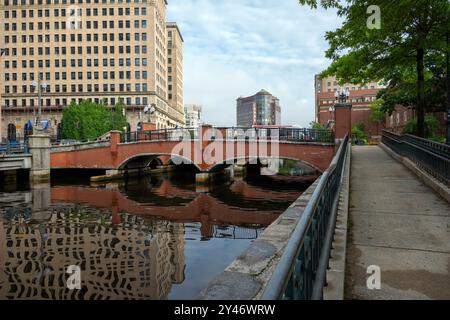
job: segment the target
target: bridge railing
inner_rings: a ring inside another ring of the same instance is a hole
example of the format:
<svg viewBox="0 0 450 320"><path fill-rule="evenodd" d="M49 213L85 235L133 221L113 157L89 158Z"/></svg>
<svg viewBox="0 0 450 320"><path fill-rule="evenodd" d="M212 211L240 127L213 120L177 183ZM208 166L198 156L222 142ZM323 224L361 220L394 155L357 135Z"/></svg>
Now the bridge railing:
<svg viewBox="0 0 450 320"><path fill-rule="evenodd" d="M406 157L415 163L416 165L448 186L450 185L450 146L425 139L411 135L400 135L384 130L382 133L382 142L387 146L400 155Z"/></svg>
<svg viewBox="0 0 450 320"><path fill-rule="evenodd" d="M0 143L0 154L19 154L28 153L28 145L27 141L23 142L17 141L8 141L5 143Z"/></svg>
<svg viewBox="0 0 450 320"><path fill-rule="evenodd" d="M290 142L325 143L334 143L334 132L330 130L298 128L256 128L234 127L219 127L212 128L211 137L212 140L220 139L229 140L269 140ZM181 128L179 129L168 129L145 131L122 133L121 138L122 143L145 141L178 141L182 139L193 140L199 139L199 128Z"/></svg>
<svg viewBox="0 0 450 320"><path fill-rule="evenodd" d="M276 300L280 299L293 300L323 299L323 288L326 282L326 274L336 222L340 187L342 180L349 139L348 134L341 144L339 149L330 166L321 177L315 190L299 221L296 226L275 270L262 296L262 300Z"/></svg>

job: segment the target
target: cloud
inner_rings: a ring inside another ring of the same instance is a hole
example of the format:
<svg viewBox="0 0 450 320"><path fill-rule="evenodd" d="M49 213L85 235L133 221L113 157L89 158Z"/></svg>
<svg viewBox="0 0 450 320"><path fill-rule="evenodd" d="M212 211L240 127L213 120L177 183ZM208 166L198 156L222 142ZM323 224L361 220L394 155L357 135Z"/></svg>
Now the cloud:
<svg viewBox="0 0 450 320"><path fill-rule="evenodd" d="M333 10L313 10L299 5L297 0L170 0L168 7L168 20L178 22L184 38L184 81L185 103L202 104L205 121L215 125L231 126L236 124L236 99L240 96L249 96L264 88L279 98L282 109L282 124L308 125L314 118L314 75L324 69L330 63L323 55L328 46L324 36L326 31L333 30L340 25L341 21Z"/></svg>

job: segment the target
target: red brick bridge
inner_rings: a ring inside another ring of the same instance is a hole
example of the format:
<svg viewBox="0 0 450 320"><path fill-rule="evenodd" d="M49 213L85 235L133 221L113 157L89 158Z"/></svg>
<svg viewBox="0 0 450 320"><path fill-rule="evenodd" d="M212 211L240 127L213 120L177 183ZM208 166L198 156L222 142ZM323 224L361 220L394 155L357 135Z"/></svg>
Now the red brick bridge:
<svg viewBox="0 0 450 320"><path fill-rule="evenodd" d="M111 132L106 140L70 146L56 147L52 148L51 157L51 169L89 169L124 170L142 168L147 166L156 159L161 165L171 162L175 164L192 164L201 172L215 172L228 165L236 163L255 163L263 159L291 159L300 161L320 171L327 169L335 153L334 135L332 131L324 130L289 128L268 129L216 128L209 126L204 126L197 129L177 129L144 131L128 133Z"/></svg>

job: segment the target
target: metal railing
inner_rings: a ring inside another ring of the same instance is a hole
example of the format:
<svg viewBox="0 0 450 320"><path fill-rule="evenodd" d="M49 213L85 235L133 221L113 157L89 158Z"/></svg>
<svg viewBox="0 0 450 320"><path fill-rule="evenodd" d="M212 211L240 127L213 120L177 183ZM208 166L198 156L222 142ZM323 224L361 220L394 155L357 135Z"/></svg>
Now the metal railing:
<svg viewBox="0 0 450 320"><path fill-rule="evenodd" d="M411 135L400 135L384 130L382 133L382 142L387 146L400 155L406 157L416 164L420 168L436 178L448 186L450 186L450 146L425 139Z"/></svg>
<svg viewBox="0 0 450 320"><path fill-rule="evenodd" d="M348 134L340 145L339 149L330 166L321 177L286 247L262 296L262 300L308 300L312 299L317 300L323 298L323 288L326 284L326 274L329 262L337 215L339 194L349 142Z"/></svg>
<svg viewBox="0 0 450 320"><path fill-rule="evenodd" d="M166 129L143 131L127 132L121 134L121 143L127 143L145 141L179 141L183 139L198 139L198 130L190 128L184 128L182 129Z"/></svg>
<svg viewBox="0 0 450 320"><path fill-rule="evenodd" d="M19 154L28 153L28 142L26 141L21 142L19 141L8 141L5 143L0 143L0 154Z"/></svg>
<svg viewBox="0 0 450 320"><path fill-rule="evenodd" d="M297 128L248 128L226 127L212 128L211 137L212 140L271 140L289 142L322 143L327 143L334 144L335 141L334 132L330 130ZM178 141L182 139L189 140L194 140L199 139L200 134L198 128L182 128L178 129L169 129L145 131L122 133L121 138L121 143L145 141Z"/></svg>

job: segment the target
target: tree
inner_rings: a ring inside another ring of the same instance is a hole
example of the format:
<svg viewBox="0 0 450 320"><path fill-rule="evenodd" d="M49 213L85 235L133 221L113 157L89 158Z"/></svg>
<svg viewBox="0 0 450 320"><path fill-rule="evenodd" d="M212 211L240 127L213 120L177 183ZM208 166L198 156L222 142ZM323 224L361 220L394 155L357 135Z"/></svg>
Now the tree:
<svg viewBox="0 0 450 320"><path fill-rule="evenodd" d="M377 124L377 133L379 129L379 125L384 123L385 117L385 113L383 107L384 100L378 99L374 101L373 101L369 107L370 107L371 111L371 121Z"/></svg>
<svg viewBox="0 0 450 320"><path fill-rule="evenodd" d="M320 129L325 129L327 128L323 125L317 122L314 122L314 121L310 123L310 127L313 129L317 129L322 130Z"/></svg>
<svg viewBox="0 0 450 320"><path fill-rule="evenodd" d="M63 138L68 139L74 139L79 141L94 140L111 130L118 130L123 131L123 129L127 124L125 116L123 114L123 105L119 104L112 110L108 109L103 103L97 104L89 100L83 100L79 105L72 101L71 105L63 110L63 117L61 122L63 134Z"/></svg>
<svg viewBox="0 0 450 320"><path fill-rule="evenodd" d="M413 94L418 120L418 134L424 137L424 118L426 102L426 78L429 71L428 66L443 58L448 46L445 35L450 31L450 4L448 0L401 0L397 1L387 0L349 0L345 1L331 0L299 0L301 4L316 8L319 4L327 8L333 7L338 9L338 15L345 18L343 25L335 31L327 32L326 37L330 46L326 53L327 57L333 61L330 67L321 74L324 76L335 74L340 83L366 83L372 81L383 81L394 93L395 98L402 98L405 85L415 84L406 94L410 99ZM369 29L367 25L368 15L368 7L374 5L379 7L381 14L381 29Z"/></svg>

